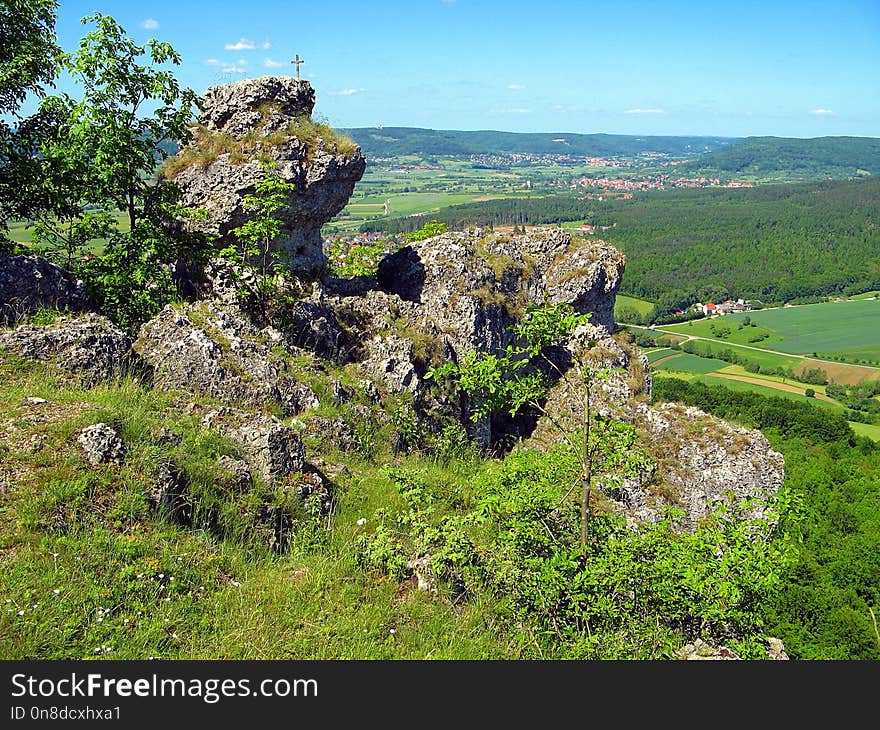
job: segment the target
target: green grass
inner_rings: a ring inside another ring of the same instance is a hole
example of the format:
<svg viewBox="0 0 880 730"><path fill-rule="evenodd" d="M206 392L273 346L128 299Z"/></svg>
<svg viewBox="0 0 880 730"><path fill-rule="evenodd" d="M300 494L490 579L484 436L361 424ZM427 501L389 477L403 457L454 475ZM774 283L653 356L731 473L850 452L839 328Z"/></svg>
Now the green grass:
<svg viewBox="0 0 880 730"><path fill-rule="evenodd" d="M683 352L681 355L657 366L655 370L697 374L702 374L717 371L729 366L729 363L720 360L709 358L705 358Z"/></svg>
<svg viewBox="0 0 880 730"><path fill-rule="evenodd" d="M850 425L854 432L860 435L865 436L875 441L880 442L880 425L874 424L866 424L858 422L852 422L851 420Z"/></svg>
<svg viewBox="0 0 880 730"><path fill-rule="evenodd" d="M654 303L633 297L617 294L615 305L615 310L622 307L629 307L635 309L640 315L648 315L652 313L654 309Z"/></svg>
<svg viewBox="0 0 880 730"><path fill-rule="evenodd" d="M716 353L725 350L729 350L745 360L758 364L762 369L787 368L795 368L803 362L800 358L795 358L778 353L753 350L724 342L712 342L704 340L692 340L690 346L696 347L695 354L706 357L711 357Z"/></svg>
<svg viewBox="0 0 880 730"><path fill-rule="evenodd" d="M708 319L692 320L688 322L674 325L663 326L663 329L689 336L703 337L738 344L761 348L774 349L770 344L782 340L780 335L764 327L756 326L743 326L741 317L725 316Z"/></svg>
<svg viewBox="0 0 880 730"><path fill-rule="evenodd" d="M530 656L523 639L498 622L494 597L478 595L458 606L444 595L419 592L412 585L364 569L357 560L359 538L376 530L376 508L394 509L400 494L376 463L354 454L323 453L350 471L338 480L333 520L302 517L295 525L290 551L279 555L264 541L232 527L246 525L250 497L216 490L216 455L235 452L235 447L200 426L200 413L213 404L203 401L196 411L181 418L185 403L174 394L151 390L128 378L88 389L60 377L52 368L4 356L0 360L0 480L9 484L0 494L0 659L143 659L148 657L200 659L488 659ZM192 480L191 492L197 500L212 500L220 522L189 527L174 525L149 508L147 498L156 464L170 457L178 461ZM123 466L87 467L73 439L79 428L100 421L116 425L129 448ZM465 461L442 467L432 457L415 455L402 461L465 499L481 462ZM166 443L158 436L163 426L179 434L179 443ZM49 405L28 404L28 396L45 398Z"/></svg>

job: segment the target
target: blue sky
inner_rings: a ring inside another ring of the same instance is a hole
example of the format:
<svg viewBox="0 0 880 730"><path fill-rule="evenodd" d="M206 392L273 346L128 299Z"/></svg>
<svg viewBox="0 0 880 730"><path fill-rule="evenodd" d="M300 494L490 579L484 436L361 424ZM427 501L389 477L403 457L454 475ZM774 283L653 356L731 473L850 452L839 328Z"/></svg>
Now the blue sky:
<svg viewBox="0 0 880 730"><path fill-rule="evenodd" d="M486 129L585 133L814 136L835 135L880 136L880 0L656 1L608 0L359 0L355 1L249 0L245 2L60 0L57 29L62 47L72 51L85 30L79 19L95 10L115 17L139 43L153 37L170 42L184 57L176 76L201 94L208 86L242 78L295 73L290 61L297 53L306 60L301 72L317 89L316 115L336 126L415 126L442 129Z"/></svg>

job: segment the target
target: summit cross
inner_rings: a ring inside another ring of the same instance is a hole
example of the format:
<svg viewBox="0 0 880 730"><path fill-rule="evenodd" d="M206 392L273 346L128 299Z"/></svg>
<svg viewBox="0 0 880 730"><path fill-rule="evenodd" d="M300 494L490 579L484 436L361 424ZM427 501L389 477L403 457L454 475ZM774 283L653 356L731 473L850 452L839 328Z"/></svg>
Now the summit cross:
<svg viewBox="0 0 880 730"><path fill-rule="evenodd" d="M297 54L295 60L290 62L296 65L296 78L300 80L300 65L305 62Z"/></svg>

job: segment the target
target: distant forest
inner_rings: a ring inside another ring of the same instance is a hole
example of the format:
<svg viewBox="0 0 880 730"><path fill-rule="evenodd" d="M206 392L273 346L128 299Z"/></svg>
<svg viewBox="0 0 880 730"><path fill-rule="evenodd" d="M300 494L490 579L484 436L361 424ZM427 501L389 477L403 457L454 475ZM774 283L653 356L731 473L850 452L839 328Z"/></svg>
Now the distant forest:
<svg viewBox="0 0 880 730"><path fill-rule="evenodd" d="M685 157L721 149L735 142L737 138L686 136L642 136L599 134L548 133L520 133L493 131L471 131L437 130L403 127L382 127L378 128L354 128L338 130L358 142L368 159L372 157L491 154L567 154L584 156L621 157L633 157L645 152L657 152L676 157Z"/></svg>
<svg viewBox="0 0 880 730"><path fill-rule="evenodd" d="M768 303L880 288L880 178L859 181L837 181L766 186L747 189L710 189L650 191L628 200L594 201L569 195L495 200L455 206L442 210L435 216L454 230L476 225L547 225L584 219L595 225L614 226L596 234L622 249L629 259L622 292L672 306L691 298L701 289L709 288ZM423 218L404 218L367 222L362 231L408 232L422 226Z"/></svg>
<svg viewBox="0 0 880 730"><path fill-rule="evenodd" d="M679 169L689 173L711 173L723 176L749 176L764 177L779 174L798 176L822 176L834 178L853 177L867 173L874 175L880 174L880 139L857 137L823 137L811 139L796 139L773 137L749 137L727 147L707 152L698 159Z"/></svg>

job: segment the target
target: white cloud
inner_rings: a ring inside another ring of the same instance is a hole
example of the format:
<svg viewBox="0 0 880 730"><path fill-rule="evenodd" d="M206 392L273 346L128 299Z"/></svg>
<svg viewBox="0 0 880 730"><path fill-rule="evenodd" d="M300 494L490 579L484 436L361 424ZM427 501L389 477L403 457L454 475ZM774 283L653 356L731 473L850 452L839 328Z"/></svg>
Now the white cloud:
<svg viewBox="0 0 880 730"><path fill-rule="evenodd" d="M246 60L240 59L236 62L226 62L211 58L205 61L206 65L216 68L223 73L228 73L241 74L246 73L248 64Z"/></svg>
<svg viewBox="0 0 880 730"><path fill-rule="evenodd" d="M349 96L365 91L365 89L361 88L351 88L330 92L328 92L332 95L341 96Z"/></svg>
<svg viewBox="0 0 880 730"><path fill-rule="evenodd" d="M508 109L504 109L498 110L498 113L507 114L526 114L531 113L531 110L527 108L510 108Z"/></svg>
<svg viewBox="0 0 880 730"><path fill-rule="evenodd" d="M233 44L229 43L224 46L225 50L239 51L248 50L253 50L257 47L254 42L244 38L241 38L238 42Z"/></svg>
<svg viewBox="0 0 880 730"><path fill-rule="evenodd" d="M524 90L527 88L526 85L520 84L510 84L506 87L510 90Z"/></svg>
<svg viewBox="0 0 880 730"><path fill-rule="evenodd" d="M271 43L267 40L261 44L262 49L267 50L271 49Z"/></svg>
<svg viewBox="0 0 880 730"><path fill-rule="evenodd" d="M141 23L141 27L148 30L157 30L160 26L158 22L154 19L148 18Z"/></svg>
<svg viewBox="0 0 880 730"><path fill-rule="evenodd" d="M263 65L268 68L279 68L285 66L284 62L276 61L270 58L264 58Z"/></svg>
<svg viewBox="0 0 880 730"><path fill-rule="evenodd" d="M626 114L666 114L665 110L661 108L648 108L644 109L640 108L636 108L625 111Z"/></svg>
<svg viewBox="0 0 880 730"><path fill-rule="evenodd" d="M810 112L815 115L826 116L834 115L836 113L829 109L818 108Z"/></svg>

